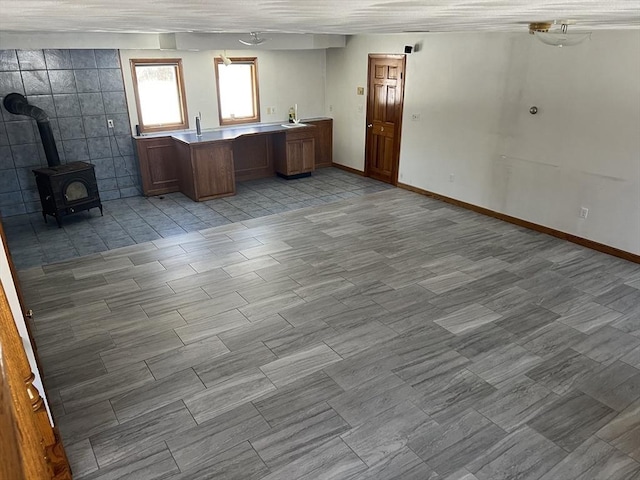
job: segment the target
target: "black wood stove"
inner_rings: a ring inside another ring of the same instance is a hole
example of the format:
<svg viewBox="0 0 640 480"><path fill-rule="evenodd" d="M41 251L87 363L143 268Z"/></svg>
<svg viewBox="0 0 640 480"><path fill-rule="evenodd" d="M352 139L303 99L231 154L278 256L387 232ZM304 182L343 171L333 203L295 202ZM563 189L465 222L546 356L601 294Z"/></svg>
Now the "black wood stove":
<svg viewBox="0 0 640 480"><path fill-rule="evenodd" d="M36 119L48 166L49 167L32 170L35 175L42 207L42 213L45 223L47 214L55 217L59 228L62 226L61 217L96 207L103 211L100 199L93 165L83 162L75 162L61 165L49 119L45 111L28 103L26 98L22 95L17 93L10 93L4 99L3 104L10 113L29 116Z"/></svg>
<svg viewBox="0 0 640 480"><path fill-rule="evenodd" d="M33 170L38 188L42 207L42 213L45 223L47 214L54 217L61 228L61 217L97 207L102 214L103 210L99 194L93 165L83 162L74 162L68 164Z"/></svg>

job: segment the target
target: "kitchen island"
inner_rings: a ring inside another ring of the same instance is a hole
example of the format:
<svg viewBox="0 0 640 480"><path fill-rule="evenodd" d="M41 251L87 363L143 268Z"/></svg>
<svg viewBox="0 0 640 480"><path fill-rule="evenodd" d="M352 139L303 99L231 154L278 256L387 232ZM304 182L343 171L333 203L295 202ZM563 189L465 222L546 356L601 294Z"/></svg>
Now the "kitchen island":
<svg viewBox="0 0 640 480"><path fill-rule="evenodd" d="M257 124L229 127L203 131L200 137L193 131L135 137L143 186L143 193L148 196L180 191L196 202L235 194L235 180L246 180L266 177L277 174L289 179L310 174L316 167L331 166L332 119L319 118L302 121L303 125L287 126L280 124Z"/></svg>

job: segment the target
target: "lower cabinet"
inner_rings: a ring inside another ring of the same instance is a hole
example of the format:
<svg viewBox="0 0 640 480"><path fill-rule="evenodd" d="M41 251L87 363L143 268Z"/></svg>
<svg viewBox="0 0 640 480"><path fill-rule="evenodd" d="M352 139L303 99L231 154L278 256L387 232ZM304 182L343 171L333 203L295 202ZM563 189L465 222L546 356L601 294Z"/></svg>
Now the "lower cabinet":
<svg viewBox="0 0 640 480"><path fill-rule="evenodd" d="M305 129L293 132L287 132L278 135L274 142L275 158L275 169L277 173L285 177L294 176L311 173L315 168L315 133L313 128Z"/></svg>
<svg viewBox="0 0 640 480"><path fill-rule="evenodd" d="M180 169L180 191L195 201L201 201L235 194L235 182L232 145L232 141L221 141L190 145L176 141L176 147L178 155Z"/></svg>
<svg viewBox="0 0 640 480"><path fill-rule="evenodd" d="M306 126L297 127L287 130L255 135L240 135L234 138L186 143L170 136L158 137L140 137L135 139L139 162L144 195L151 196L180 191L196 201L235 194L235 179L244 180L268 177L276 173L287 178L308 175L317 168L332 165L332 119L320 118L305 120Z"/></svg>
<svg viewBox="0 0 640 480"><path fill-rule="evenodd" d="M328 167L332 166L333 134L333 120L330 118L321 118L323 119L309 120L305 120L304 123L315 126L315 168Z"/></svg>
<svg viewBox="0 0 640 480"><path fill-rule="evenodd" d="M179 191L180 188L179 183L177 157L173 139L168 136L163 137L136 139L136 144L140 168L143 192L144 195L149 196L162 194Z"/></svg>

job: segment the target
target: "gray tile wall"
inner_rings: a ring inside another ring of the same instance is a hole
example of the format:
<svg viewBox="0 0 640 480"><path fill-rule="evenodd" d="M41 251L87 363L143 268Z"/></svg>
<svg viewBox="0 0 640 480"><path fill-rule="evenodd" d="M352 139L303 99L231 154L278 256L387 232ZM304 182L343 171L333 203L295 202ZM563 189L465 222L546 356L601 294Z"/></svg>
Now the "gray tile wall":
<svg viewBox="0 0 640 480"><path fill-rule="evenodd" d="M0 50L0 102L8 93L15 92L25 95L30 103L41 108L49 115L61 162L86 161L95 164L100 194L103 200L140 195L140 180L129 127L129 121L118 50ZM29 117L13 115L0 106L0 213L4 216L35 212L41 209L32 169L47 165L35 121ZM107 119L113 120L114 128L107 128Z"/></svg>

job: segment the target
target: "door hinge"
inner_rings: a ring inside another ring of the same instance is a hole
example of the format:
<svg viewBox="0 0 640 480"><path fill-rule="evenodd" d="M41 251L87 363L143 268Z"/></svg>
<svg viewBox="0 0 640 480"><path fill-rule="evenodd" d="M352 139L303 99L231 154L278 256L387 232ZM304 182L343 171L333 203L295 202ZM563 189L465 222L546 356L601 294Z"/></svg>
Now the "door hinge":
<svg viewBox="0 0 640 480"><path fill-rule="evenodd" d="M400 72L400 78L402 81L403 77L403 72Z"/></svg>

